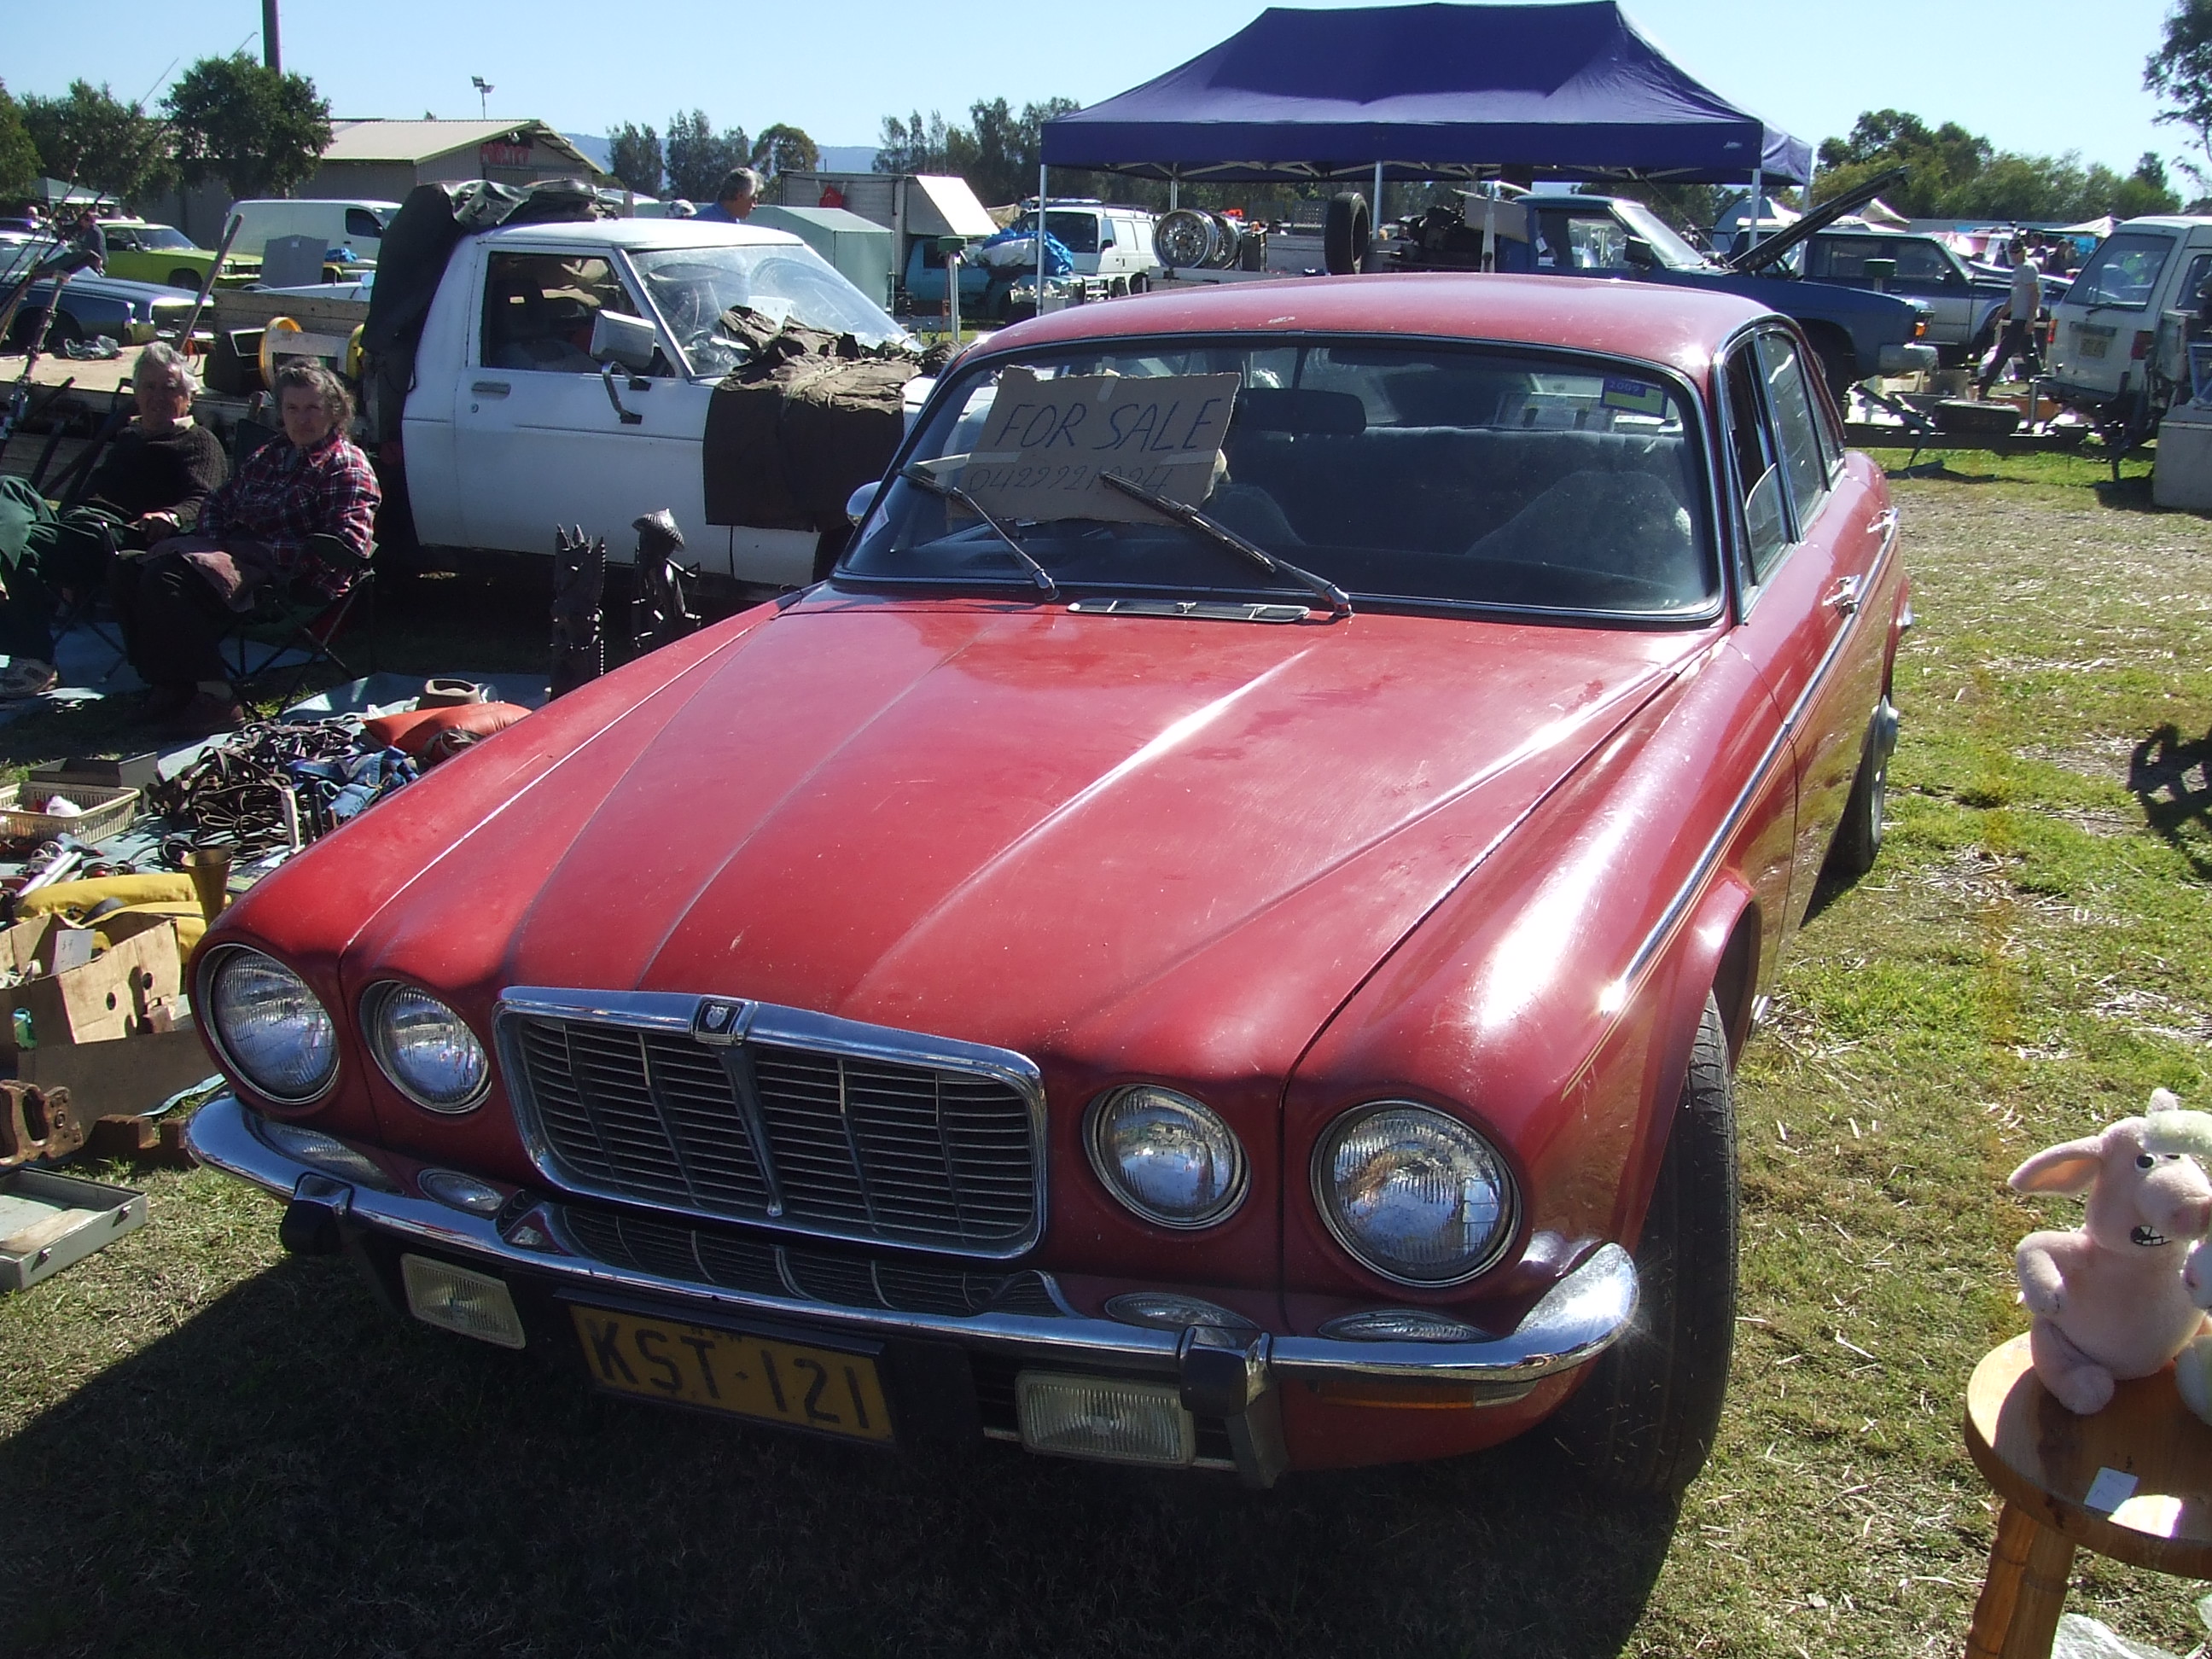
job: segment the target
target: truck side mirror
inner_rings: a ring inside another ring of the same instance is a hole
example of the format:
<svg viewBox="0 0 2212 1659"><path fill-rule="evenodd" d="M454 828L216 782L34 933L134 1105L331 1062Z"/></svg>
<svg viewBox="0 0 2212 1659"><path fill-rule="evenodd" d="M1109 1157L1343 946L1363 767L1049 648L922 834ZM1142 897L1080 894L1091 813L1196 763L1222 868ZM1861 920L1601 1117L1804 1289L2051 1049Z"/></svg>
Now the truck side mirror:
<svg viewBox="0 0 2212 1659"><path fill-rule="evenodd" d="M1646 239L1632 235L1626 239L1624 250L1624 257L1627 264L1632 268L1646 270L1656 268L1659 262L1654 247Z"/></svg>
<svg viewBox="0 0 2212 1659"><path fill-rule="evenodd" d="M594 319L589 349L592 358L597 362L614 362L638 374L650 374L658 343L654 325L645 319L602 309Z"/></svg>

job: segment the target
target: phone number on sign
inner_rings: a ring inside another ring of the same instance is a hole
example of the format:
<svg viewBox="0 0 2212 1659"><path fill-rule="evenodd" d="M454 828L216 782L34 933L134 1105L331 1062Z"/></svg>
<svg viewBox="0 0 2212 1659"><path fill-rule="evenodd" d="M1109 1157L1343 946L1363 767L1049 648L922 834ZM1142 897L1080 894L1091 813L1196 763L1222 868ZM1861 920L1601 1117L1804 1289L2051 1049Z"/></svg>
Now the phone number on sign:
<svg viewBox="0 0 2212 1659"><path fill-rule="evenodd" d="M1121 476L1143 489L1158 493L1176 475L1191 471L1190 465L1162 465L1146 468L1109 467L1101 468L1082 464L1012 464L993 465L969 465L961 473L961 488L972 494L977 491L1035 493L1045 491L1089 492L1104 475Z"/></svg>

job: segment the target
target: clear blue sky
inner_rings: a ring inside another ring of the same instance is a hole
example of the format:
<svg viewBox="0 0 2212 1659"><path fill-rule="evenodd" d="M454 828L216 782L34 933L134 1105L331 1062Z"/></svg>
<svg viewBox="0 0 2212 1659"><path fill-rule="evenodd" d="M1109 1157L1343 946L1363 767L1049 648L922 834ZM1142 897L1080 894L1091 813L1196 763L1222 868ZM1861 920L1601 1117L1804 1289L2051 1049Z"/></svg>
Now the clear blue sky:
<svg viewBox="0 0 2212 1659"><path fill-rule="evenodd" d="M544 0L501 6L446 0L285 0L281 33L286 67L311 76L339 116L475 116L471 74L491 81L493 116L542 118L559 130L599 134L626 118L661 126L671 111L701 106L721 126L794 123L823 144L872 143L884 114L918 108L957 118L974 100L1002 95L1016 105L1055 94L1094 103L1193 57L1258 15L1259 0L1048 0L952 6L855 0L738 7L698 0ZM2160 41L2164 0L1628 0L1631 15L1695 76L1809 142L1846 131L1860 110L1889 106L1960 123L2007 149L2047 154L2070 149L2126 171L2148 148L2172 156L2185 146L2182 130L2154 125L2154 102L2141 88L2142 63ZM260 0L103 0L88 12L47 0L0 0L0 76L14 93L57 94L82 76L129 99L159 92L182 65L204 54L259 49Z"/></svg>

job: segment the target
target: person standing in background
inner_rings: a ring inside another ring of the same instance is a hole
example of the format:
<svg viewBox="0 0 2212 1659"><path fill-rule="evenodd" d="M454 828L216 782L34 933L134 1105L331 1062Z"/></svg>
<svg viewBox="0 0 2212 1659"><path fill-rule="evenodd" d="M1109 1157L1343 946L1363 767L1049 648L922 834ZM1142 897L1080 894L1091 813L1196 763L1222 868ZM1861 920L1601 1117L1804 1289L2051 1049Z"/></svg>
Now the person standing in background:
<svg viewBox="0 0 2212 1659"><path fill-rule="evenodd" d="M2014 239L2009 248L2012 270L2009 295L2003 313L2006 319L1996 349L1984 368L1978 386L1978 395L1984 398L2009 362L2018 356L2031 374L2040 372L2040 362L2033 335L2041 307L2041 270L2024 240Z"/></svg>
<svg viewBox="0 0 2212 1659"><path fill-rule="evenodd" d="M744 222L754 210L763 182L759 174L749 167L738 167L727 172L719 186L715 204L699 210L696 216L698 222L731 223Z"/></svg>

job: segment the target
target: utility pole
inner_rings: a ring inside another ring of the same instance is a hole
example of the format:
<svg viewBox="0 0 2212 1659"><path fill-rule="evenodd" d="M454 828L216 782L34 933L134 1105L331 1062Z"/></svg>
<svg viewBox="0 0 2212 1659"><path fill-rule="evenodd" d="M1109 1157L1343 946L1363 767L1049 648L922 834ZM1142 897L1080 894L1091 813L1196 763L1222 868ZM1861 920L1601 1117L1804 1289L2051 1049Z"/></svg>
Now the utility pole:
<svg viewBox="0 0 2212 1659"><path fill-rule="evenodd" d="M279 20L279 0L262 0L262 30L264 66L272 71L282 74Z"/></svg>
<svg viewBox="0 0 2212 1659"><path fill-rule="evenodd" d="M489 92L496 88L479 76L471 76L471 83L480 94L480 118L488 118L488 100ZM275 0L268 0L269 3L274 4Z"/></svg>

